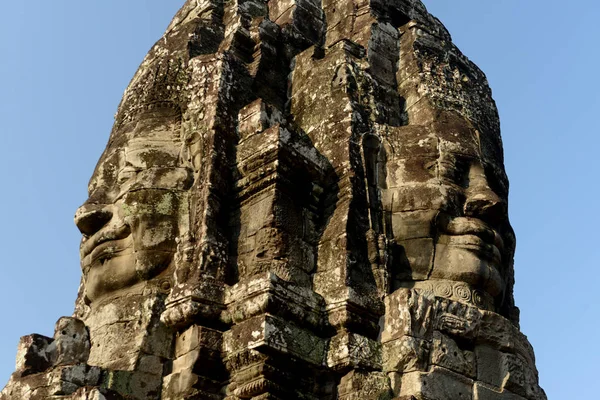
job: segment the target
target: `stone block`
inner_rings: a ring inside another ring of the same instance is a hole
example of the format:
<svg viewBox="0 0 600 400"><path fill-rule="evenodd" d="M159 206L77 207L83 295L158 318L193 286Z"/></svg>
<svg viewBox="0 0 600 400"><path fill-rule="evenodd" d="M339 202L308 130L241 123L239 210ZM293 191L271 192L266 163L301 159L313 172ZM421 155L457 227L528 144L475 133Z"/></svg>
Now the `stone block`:
<svg viewBox="0 0 600 400"><path fill-rule="evenodd" d="M481 309L459 302L446 298L447 293L453 293L453 286L447 281L432 281L432 289L436 296L435 326L437 330L451 337L459 338L463 340L478 341L481 316Z"/></svg>
<svg viewBox="0 0 600 400"><path fill-rule="evenodd" d="M147 296L132 293L127 296L117 297L111 302L98 307L90 318L85 319L90 331L91 347L88 363L109 369L122 370L134 370L142 354L156 355L165 359L169 358L172 350L172 335L165 325L160 322L161 307L163 306L162 299L159 295Z"/></svg>
<svg viewBox="0 0 600 400"><path fill-rule="evenodd" d="M390 386L389 379L384 373L377 371L355 371L349 373L342 378L338 387L338 395L339 400L378 400L391 399L392 395Z"/></svg>
<svg viewBox="0 0 600 400"><path fill-rule="evenodd" d="M258 99L242 109L239 114L239 120L238 133L242 142L250 137L282 122L283 118L281 112L274 107L267 103L262 99Z"/></svg>
<svg viewBox="0 0 600 400"><path fill-rule="evenodd" d="M86 387L92 387L100 385L101 375L102 372L100 368L82 364L78 365L59 366L45 372L28 376L14 382L11 388L8 399L12 400L31 399L47 399L53 396L69 396L76 392L81 388ZM1 396L9 392L5 389L0 396L0 399L5 400L5 398Z"/></svg>
<svg viewBox="0 0 600 400"><path fill-rule="evenodd" d="M401 281L405 281L427 279L433 267L434 261L434 240L430 238L418 238L400 241L394 245L394 260L397 264L392 272L395 280ZM392 215L392 230L394 230L402 225L402 213L397 213Z"/></svg>
<svg viewBox="0 0 600 400"><path fill-rule="evenodd" d="M313 0L295 0L275 1L271 0L269 3L269 18L282 27L289 26L293 28L303 41L314 44L318 43L324 27L324 18L320 3ZM293 36L287 39L292 43L295 41Z"/></svg>
<svg viewBox="0 0 600 400"><path fill-rule="evenodd" d="M484 345L480 345L475 347L475 353L477 365L477 380L493 386L497 388L502 388L506 372L503 366L504 354L491 346Z"/></svg>
<svg viewBox="0 0 600 400"><path fill-rule="evenodd" d="M274 352L284 355L294 356L311 364L320 365L324 362L326 347L326 341L313 333L285 320L266 314L252 318L234 326L224 334L224 351L232 355L249 350L256 350L260 352Z"/></svg>
<svg viewBox="0 0 600 400"><path fill-rule="evenodd" d="M392 211L397 212L425 210L435 210L446 205L442 204L448 202L456 198L460 198L461 192L450 185L444 186L440 185L436 181L412 186L407 185L400 187L388 189L386 196L394 199L392 204L393 208Z"/></svg>
<svg viewBox="0 0 600 400"><path fill-rule="evenodd" d="M63 317L56 324L54 337L54 341L48 346L48 353L54 365L67 365L83 363L87 363L90 353L90 339L87 327L81 320L75 318Z"/></svg>
<svg viewBox="0 0 600 400"><path fill-rule="evenodd" d="M156 400L160 399L162 382L161 380L161 376L140 372L136 372L131 375L129 382L129 391L134 398L141 400Z"/></svg>
<svg viewBox="0 0 600 400"><path fill-rule="evenodd" d="M386 163L389 172L388 179L390 188L394 188L396 185L410 183L419 183L423 184L430 183L434 183L438 173L437 158L436 154L429 154L425 153L424 155L417 154L415 155L407 154L400 158L394 158ZM400 203L394 204L395 210L399 211ZM426 209L421 212L431 212L434 210ZM409 147L405 143L404 148ZM418 151L423 151L423 149L418 149ZM418 209L414 211L420 211Z"/></svg>
<svg viewBox="0 0 600 400"><path fill-rule="evenodd" d="M478 341L490 344L503 351L513 352L520 355L526 359L531 365L535 365L535 359L532 347L526 338L512 322L498 313L487 311L482 311L478 331Z"/></svg>
<svg viewBox="0 0 600 400"><path fill-rule="evenodd" d="M198 325L193 325L178 336L175 342L175 353L176 357L180 357L192 351L204 348L217 352L221 350L222 344L222 332L220 331L208 328Z"/></svg>
<svg viewBox="0 0 600 400"><path fill-rule="evenodd" d="M323 323L323 316L322 309L324 302L322 298L311 290L285 281L272 272L268 272L242 280L231 289L228 299L228 312L234 323L239 323L266 312L294 323L300 326L305 326L313 330L321 330Z"/></svg>
<svg viewBox="0 0 600 400"><path fill-rule="evenodd" d="M222 314L224 308L223 304L226 291L223 283L216 280L211 276L207 274L201 274L199 279L194 279L187 283L174 287L169 298L167 299L166 310L162 312L160 319L164 326L175 327L179 326L186 327L190 325L195 319L200 317L210 320L218 319ZM158 354L166 358L170 357L167 355Z"/></svg>
<svg viewBox="0 0 600 400"><path fill-rule="evenodd" d="M173 361L173 373L178 373L187 370L193 370L195 365L198 360L199 362L200 354L200 349L196 349L186 353L184 355L180 356Z"/></svg>
<svg viewBox="0 0 600 400"><path fill-rule="evenodd" d="M327 298L331 305L327 307L327 312L326 317L330 325L339 331L344 330L350 331L373 339L377 338L380 330L378 314L372 313L370 309L363 304L357 304L355 295L352 290L348 290L348 288L342 288L334 292L330 292Z"/></svg>
<svg viewBox="0 0 600 400"><path fill-rule="evenodd" d="M190 370L178 372L169 375L163 378L161 398L165 400L179 400L192 389L199 379L199 377Z"/></svg>
<svg viewBox="0 0 600 400"><path fill-rule="evenodd" d="M498 391L480 382L476 382L474 385L473 396L473 400L525 400L525 398L517 395L508 391Z"/></svg>
<svg viewBox="0 0 600 400"><path fill-rule="evenodd" d="M529 365L525 359L518 355L508 353L504 353L486 345L480 345L475 348L475 354L477 358L477 380L494 388L498 391L505 390L530 399L540 399L545 397L543 390L539 387L537 373L533 366Z"/></svg>
<svg viewBox="0 0 600 400"><path fill-rule="evenodd" d="M418 211L409 211L390 213L391 217L391 226L395 237L401 237L407 240L431 237L433 233L430 222L435 216L435 212L430 210L422 210ZM385 203L393 205L393 193L383 189L382 194L383 200ZM388 195L390 192L392 195Z"/></svg>
<svg viewBox="0 0 600 400"><path fill-rule="evenodd" d="M398 66L399 48L399 34L397 30L385 23L372 24L370 39L368 43L368 49L369 73L376 79L385 85L389 85L394 86L396 82L396 74Z"/></svg>
<svg viewBox="0 0 600 400"><path fill-rule="evenodd" d="M258 180L251 173L258 169L265 167L265 163L273 159L280 146L281 129L278 125L267 127L268 121L262 110L252 115L247 116L243 126L239 129L245 129L239 132L240 135L248 135L240 142L236 152L237 168L241 173L250 182ZM241 186L239 181L236 186ZM258 128L263 130L257 132ZM266 175L264 172L262 176Z"/></svg>
<svg viewBox="0 0 600 400"><path fill-rule="evenodd" d="M79 387L94 386L99 385L102 375L102 369L98 367L90 366L83 364L77 364L79 365L61 366L57 367L52 370L51 375L54 376L54 380L58 380L71 383Z"/></svg>
<svg viewBox="0 0 600 400"><path fill-rule="evenodd" d="M323 0L323 7L327 22L326 46L330 47L340 41L351 37L355 18L356 18L355 1Z"/></svg>
<svg viewBox="0 0 600 400"><path fill-rule="evenodd" d="M505 373L503 388L526 398L535 400L545 398L545 394L539 386L537 372L534 366L528 364L525 359L518 355L505 353L502 362L502 368Z"/></svg>
<svg viewBox="0 0 600 400"><path fill-rule="evenodd" d="M21 337L18 346L16 358L16 365L15 376L18 377L25 376L45 371L52 365L47 353L47 347L53 340L53 339L37 334L34 334Z"/></svg>
<svg viewBox="0 0 600 400"><path fill-rule="evenodd" d="M381 341L384 343L406 336L410 336L416 338L430 340L433 333L434 305L435 298L430 295L422 295L416 291L408 289L400 289L385 298L385 307L386 311L383 329L381 333Z"/></svg>
<svg viewBox="0 0 600 400"><path fill-rule="evenodd" d="M401 382L400 392L396 394L402 399L430 400L471 400L473 395L473 381L463 376L439 367L433 367L430 372L413 372L402 375Z"/></svg>
<svg viewBox="0 0 600 400"><path fill-rule="evenodd" d="M385 372L404 373L419 371L426 371L430 357L431 345L429 341L408 336L402 336L404 337L383 343L383 369Z"/></svg>
<svg viewBox="0 0 600 400"><path fill-rule="evenodd" d="M151 374L139 372L121 371L108 371L103 377L101 388L118 393L126 398L141 400L158 400L161 395L161 390L162 382L161 377Z"/></svg>
<svg viewBox="0 0 600 400"><path fill-rule="evenodd" d="M138 362L137 369L141 372L147 373L155 375L161 375L162 377L164 366L165 360L160 357L152 355L142 355Z"/></svg>
<svg viewBox="0 0 600 400"><path fill-rule="evenodd" d="M472 378L476 378L476 365L475 356L472 351L462 351L454 340L439 332L435 332L432 345L431 354L431 364L446 368L462 375Z"/></svg>
<svg viewBox="0 0 600 400"><path fill-rule="evenodd" d="M274 216L273 214L274 200L275 193L271 191L268 195L255 202L242 206L240 221L246 228L244 233L248 236L256 234L262 230L274 229L270 227L274 224ZM266 246L269 242L267 239L262 239Z"/></svg>
<svg viewBox="0 0 600 400"><path fill-rule="evenodd" d="M327 365L331 368L338 370L349 368L362 368L372 370L381 369L382 363L382 349L380 343L363 336L350 332L341 332L330 340L327 355Z"/></svg>
<svg viewBox="0 0 600 400"><path fill-rule="evenodd" d="M95 388L79 388L76 392L69 396L53 396L47 399L50 400L113 400L109 395L108 399L99 389Z"/></svg>

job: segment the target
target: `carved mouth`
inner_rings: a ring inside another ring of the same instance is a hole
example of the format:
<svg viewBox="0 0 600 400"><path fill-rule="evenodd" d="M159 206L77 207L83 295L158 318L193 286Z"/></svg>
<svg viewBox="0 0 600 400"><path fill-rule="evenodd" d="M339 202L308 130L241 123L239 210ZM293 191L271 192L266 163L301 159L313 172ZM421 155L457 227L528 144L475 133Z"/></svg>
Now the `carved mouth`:
<svg viewBox="0 0 600 400"><path fill-rule="evenodd" d="M108 229L99 231L91 237L86 239L81 246L81 256L82 260L90 258L90 262L96 261L99 257L113 255L125 249L128 246L124 246L123 240L130 236L131 231L128 225L123 225L115 229Z"/></svg>
<svg viewBox="0 0 600 400"><path fill-rule="evenodd" d="M495 230L491 228L483 221L475 218L461 217L451 219L444 228L444 231L449 234L448 239L448 244L466 249L474 252L500 265L502 258L502 252L504 249L504 243L502 238Z"/></svg>
<svg viewBox="0 0 600 400"><path fill-rule="evenodd" d="M91 253L88 258L90 264L100 263L102 265L107 261L131 248L130 241L126 239L116 240L111 240L100 243Z"/></svg>
<svg viewBox="0 0 600 400"><path fill-rule="evenodd" d="M499 265L501 263L502 259L501 253L497 246L489 243L483 240L478 236L472 235L463 235L455 236L453 235L448 237L448 245L468 250L474 253Z"/></svg>

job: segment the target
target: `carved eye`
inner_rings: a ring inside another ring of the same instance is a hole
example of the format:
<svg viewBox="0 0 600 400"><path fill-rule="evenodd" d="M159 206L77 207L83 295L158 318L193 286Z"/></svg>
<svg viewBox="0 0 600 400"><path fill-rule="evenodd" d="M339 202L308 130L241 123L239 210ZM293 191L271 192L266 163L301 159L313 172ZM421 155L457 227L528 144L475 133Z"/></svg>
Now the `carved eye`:
<svg viewBox="0 0 600 400"><path fill-rule="evenodd" d="M117 179L118 183L118 184L122 184L136 177L138 171L134 168L128 166L119 171Z"/></svg>

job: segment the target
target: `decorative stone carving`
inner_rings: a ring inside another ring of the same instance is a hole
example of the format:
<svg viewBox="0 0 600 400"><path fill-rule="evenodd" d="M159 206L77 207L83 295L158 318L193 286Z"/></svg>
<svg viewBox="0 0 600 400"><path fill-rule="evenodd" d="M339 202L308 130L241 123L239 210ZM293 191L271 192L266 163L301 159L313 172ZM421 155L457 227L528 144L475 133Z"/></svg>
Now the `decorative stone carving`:
<svg viewBox="0 0 600 400"><path fill-rule="evenodd" d="M56 323L54 339L48 346L46 350L48 357L53 365L69 365L83 363L87 363L90 353L90 340L87 328L82 321L74 318L63 317Z"/></svg>
<svg viewBox="0 0 600 400"><path fill-rule="evenodd" d="M447 29L417 0L250 0L233 2L188 0L145 59L124 94L108 144L90 180L89 198L76 213L75 221L83 236L81 247L82 281L73 317L59 319L53 339L34 334L20 339L15 372L0 395L0 400L43 399L99 400L120 399L179 399L428 400L542 400L532 347L518 328L518 312L512 296L514 237L507 215L508 183L504 169L498 117L484 74L453 45Z"/></svg>

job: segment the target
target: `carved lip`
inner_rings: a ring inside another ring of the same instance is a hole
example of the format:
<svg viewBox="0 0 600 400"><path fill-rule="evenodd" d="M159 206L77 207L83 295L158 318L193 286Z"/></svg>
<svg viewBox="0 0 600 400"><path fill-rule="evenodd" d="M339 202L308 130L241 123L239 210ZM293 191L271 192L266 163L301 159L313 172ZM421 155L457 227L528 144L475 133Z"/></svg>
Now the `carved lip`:
<svg viewBox="0 0 600 400"><path fill-rule="evenodd" d="M456 217L449 221L445 227L444 231L450 235L450 244L470 250L472 250L480 254L485 255L493 261L500 263L502 251L504 250L504 243L502 238L499 233L490 227L483 221L479 219L466 217Z"/></svg>
<svg viewBox="0 0 600 400"><path fill-rule="evenodd" d="M93 261L103 252L112 253L125 249L116 242L126 238L130 235L131 231L128 225L122 225L113 229L109 229L101 230L83 242L81 246L81 258L85 260L90 254Z"/></svg>
<svg viewBox="0 0 600 400"><path fill-rule="evenodd" d="M130 248L128 239L122 239L120 240L114 240L106 241L98 245L91 253L88 257L89 265L99 262L102 264L107 260L108 260L119 254L124 252Z"/></svg>
<svg viewBox="0 0 600 400"><path fill-rule="evenodd" d="M496 245L485 242L480 237L473 235L456 235L449 236L448 244L452 246L468 250L473 252L497 264L501 264L502 257L500 251Z"/></svg>

